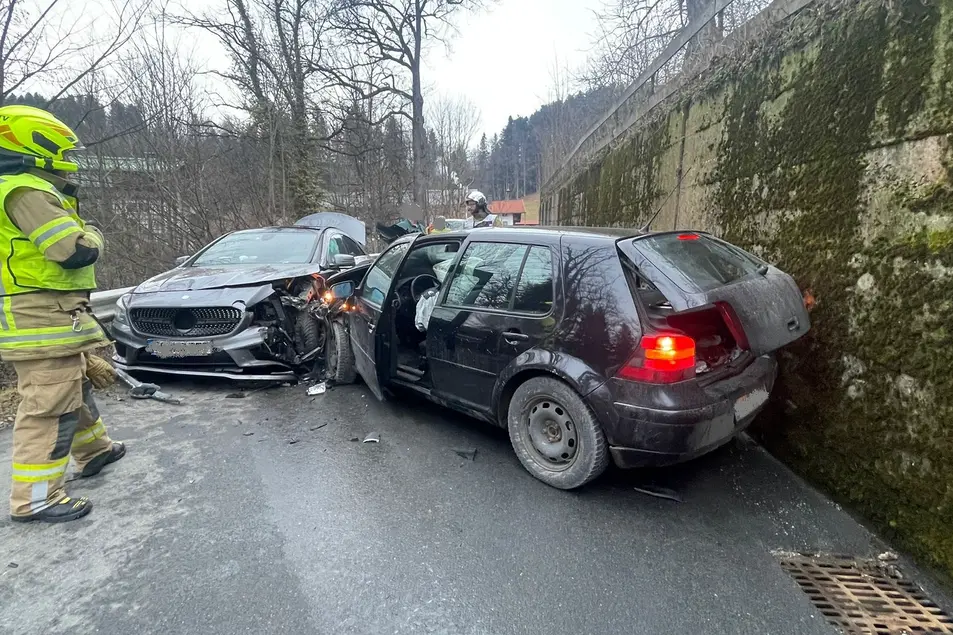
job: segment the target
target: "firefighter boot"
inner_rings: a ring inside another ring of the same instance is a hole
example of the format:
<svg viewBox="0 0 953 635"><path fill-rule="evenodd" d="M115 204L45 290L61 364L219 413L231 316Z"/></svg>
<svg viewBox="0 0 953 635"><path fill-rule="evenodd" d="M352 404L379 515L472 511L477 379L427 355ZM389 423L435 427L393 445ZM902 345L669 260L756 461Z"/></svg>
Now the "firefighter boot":
<svg viewBox="0 0 953 635"><path fill-rule="evenodd" d="M108 435L93 395L93 383L85 376L82 385L82 406L80 410L79 422L71 446L71 453L82 478L86 478L98 475L105 466L122 458L127 450L122 442L113 442Z"/></svg>
<svg viewBox="0 0 953 635"><path fill-rule="evenodd" d="M89 461L82 470L80 475L83 479L97 475L105 466L122 458L126 451L123 442L112 442L112 446L110 450L98 455Z"/></svg>
<svg viewBox="0 0 953 635"><path fill-rule="evenodd" d="M92 509L92 503L86 497L76 498L64 497L59 501L39 512L26 516L10 516L14 522L24 522L39 521L49 523L60 523L78 519L88 514Z"/></svg>

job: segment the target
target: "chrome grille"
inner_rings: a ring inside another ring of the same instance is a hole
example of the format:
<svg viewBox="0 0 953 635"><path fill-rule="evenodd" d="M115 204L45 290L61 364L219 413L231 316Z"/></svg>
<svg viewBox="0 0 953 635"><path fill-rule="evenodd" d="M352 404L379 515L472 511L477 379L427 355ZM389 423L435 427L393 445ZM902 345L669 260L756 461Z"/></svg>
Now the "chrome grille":
<svg viewBox="0 0 953 635"><path fill-rule="evenodd" d="M201 308L135 308L130 310L130 319L134 328L142 334L162 337L195 338L218 336L230 333L238 326L242 315L240 310L230 307L205 307Z"/></svg>

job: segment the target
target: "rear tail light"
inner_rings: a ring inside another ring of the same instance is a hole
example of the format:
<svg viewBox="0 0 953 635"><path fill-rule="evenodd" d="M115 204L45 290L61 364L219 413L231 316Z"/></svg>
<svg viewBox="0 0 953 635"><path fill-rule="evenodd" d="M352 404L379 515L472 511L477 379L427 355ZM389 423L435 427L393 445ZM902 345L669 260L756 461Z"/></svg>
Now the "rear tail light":
<svg viewBox="0 0 953 635"><path fill-rule="evenodd" d="M691 337L675 334L658 334L642 336L640 348L627 364L620 368L616 376L622 379L655 383L672 383L692 379L695 375L695 342Z"/></svg>

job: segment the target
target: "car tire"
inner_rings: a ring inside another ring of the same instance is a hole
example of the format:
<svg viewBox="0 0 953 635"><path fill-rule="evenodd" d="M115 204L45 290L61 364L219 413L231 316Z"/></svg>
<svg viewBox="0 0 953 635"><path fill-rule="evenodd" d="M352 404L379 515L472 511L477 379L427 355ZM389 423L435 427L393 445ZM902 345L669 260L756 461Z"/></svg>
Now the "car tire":
<svg viewBox="0 0 953 635"><path fill-rule="evenodd" d="M608 446L603 429L592 411L572 388L558 379L549 377L534 377L517 388L509 405L507 416L507 425L511 443L517 456L525 469L538 479L555 488L567 490L581 487L601 475L609 464Z"/></svg>
<svg viewBox="0 0 953 635"><path fill-rule="evenodd" d="M320 346L322 342L322 326L317 320L306 314L302 313L298 317L295 324L295 344L298 354L304 356Z"/></svg>
<svg viewBox="0 0 953 635"><path fill-rule="evenodd" d="M356 367L353 353L350 343L349 335L342 323L336 321L331 323L331 328L329 336L327 361L328 359L327 376L335 384L351 384L356 382Z"/></svg>

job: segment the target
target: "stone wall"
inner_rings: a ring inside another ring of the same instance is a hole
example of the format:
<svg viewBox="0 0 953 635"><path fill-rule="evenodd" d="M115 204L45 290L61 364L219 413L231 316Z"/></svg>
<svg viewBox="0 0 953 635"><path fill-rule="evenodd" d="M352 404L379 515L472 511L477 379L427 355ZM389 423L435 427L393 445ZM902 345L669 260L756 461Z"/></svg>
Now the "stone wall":
<svg viewBox="0 0 953 635"><path fill-rule="evenodd" d="M781 353L782 375L770 410L760 418L755 432L773 452L832 495L847 502L914 554L953 573L953 0L817 0L766 30L755 44L742 45L703 74L675 89L632 127L588 157L580 157L542 193L543 215L564 224L639 226L661 205L654 228L706 228L758 253L792 274L817 299L811 334Z"/></svg>

